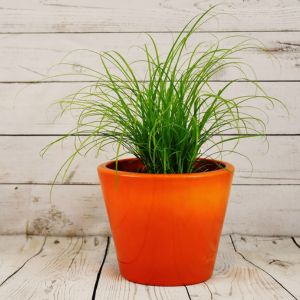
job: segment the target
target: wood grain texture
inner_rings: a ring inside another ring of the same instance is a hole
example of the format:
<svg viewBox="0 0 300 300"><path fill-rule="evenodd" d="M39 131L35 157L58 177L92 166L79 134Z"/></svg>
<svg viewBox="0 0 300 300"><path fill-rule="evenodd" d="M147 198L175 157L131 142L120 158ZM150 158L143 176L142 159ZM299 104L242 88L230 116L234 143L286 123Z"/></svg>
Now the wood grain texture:
<svg viewBox="0 0 300 300"><path fill-rule="evenodd" d="M0 299L27 300L52 299L77 300L95 299L108 300L112 299L121 300L129 299L138 300L167 300L242 299L260 299L264 300L275 299L299 299L299 289L300 271L299 266L300 252L293 242L291 238L265 237L238 235L230 236L226 235L221 237L215 268L212 278L205 282L189 286L169 287L161 287L147 286L133 283L126 280L120 275L113 239L97 236L70 238L66 237L20 236L0 236L0 254L1 260L0 277L9 275L4 283L0 284ZM25 257L26 261L20 267L20 263Z"/></svg>
<svg viewBox="0 0 300 300"><path fill-rule="evenodd" d="M0 208L0 234L23 234L73 236L95 235L99 234L106 235L110 233L107 217L99 186L86 186L82 185L76 186L56 186L53 191L52 198L50 198L50 186L46 185L0 185ZM16 222L11 220L19 220Z"/></svg>
<svg viewBox="0 0 300 300"><path fill-rule="evenodd" d="M30 134L63 134L75 126L75 115L67 114L62 118L55 120L60 111L59 105L52 105L56 100L75 92L88 83L53 83L31 84L17 84L8 83L4 84L0 84L0 104L1 108L0 113L0 134ZM260 113L255 111L257 114L267 121L267 133L272 134L300 134L300 124L299 120L300 112L300 108L299 104L300 98L300 86L299 82L264 82L262 85L266 92L270 95L281 100L286 106L289 111L289 115L281 105L277 104L273 110L271 110L270 104L259 99L251 104L258 108L263 109L268 113L268 120ZM237 82L228 92L226 96L231 97L247 93L252 94L256 91L248 83L242 82ZM211 83L212 88L219 89L227 83Z"/></svg>
<svg viewBox="0 0 300 300"><path fill-rule="evenodd" d="M43 0L44 1L33 0L22 2L16 0L2 0L1 4L0 17L0 32L117 32L140 31L162 31L179 30L191 18L213 5L221 3L215 0L202 1L188 0L184 1L180 0L171 1L167 0L142 1L134 0L126 1L116 0L96 2L91 0L82 2L77 0L65 1ZM272 30L283 31L300 29L299 15L300 11L298 2L294 0L279 1L263 0L255 1L230 0L218 7L217 11L226 14L218 21L210 22L203 26L203 30L237 31L246 30Z"/></svg>
<svg viewBox="0 0 300 300"><path fill-rule="evenodd" d="M253 235L261 234L264 235L280 235L287 236L293 234L297 236L300 235L300 228L299 224L300 214L300 185L284 185L270 186L266 185L254 186L233 186L226 216L225 225L224 229L226 233L243 233Z"/></svg>
<svg viewBox="0 0 300 300"><path fill-rule="evenodd" d="M0 296L1 294L1 288L14 274L20 270L32 259L36 256L39 255L43 248L45 240L45 237L31 236L26 236L24 235L15 237L14 235L9 236L5 235L6 236L0 235ZM3 229L4 224L0 227Z"/></svg>
<svg viewBox="0 0 300 300"><path fill-rule="evenodd" d="M11 299L15 300L20 299L91 299L96 279L97 274L103 259L106 246L106 238L100 237L63 238L57 237L47 237L46 242L41 252L33 258L0 287L0 299ZM18 253L11 256L10 260L18 259ZM29 247L32 240L28 238L28 242L23 246ZM0 241L4 241L3 236Z"/></svg>
<svg viewBox="0 0 300 300"><path fill-rule="evenodd" d="M114 49L118 50L131 60L142 57L140 52L132 46L142 46L147 40L144 32L152 32L164 56L172 39L188 20L219 1L178 0L128 1L115 0L97 2L90 0L83 1L73 0L29 0L25 2L17 0L1 0L0 5L0 181L0 233L22 233L70 235L95 234L107 234L109 229L103 204L100 200L99 187L85 184L97 184L96 164L112 158L112 148L99 160L92 157L78 161L64 182L68 184L84 184L75 186L65 185L56 187L53 203L49 202L49 184L53 179L56 171L71 149L71 143L66 143L61 152L60 147L52 149L43 161L39 156L38 151L53 138L44 135L61 134L72 126L70 115L56 123L52 122L56 112L55 108L46 109L51 101L82 82L82 67L75 66L69 70L76 75L63 78L59 77L46 79L48 83L36 84L25 90L15 99L15 94L24 87L24 83L38 80L71 49L86 48L99 51ZM230 35L246 35L260 40L266 45L266 51L248 50L240 56L254 67L259 81L272 81L263 83L268 92L282 100L290 110L290 120L280 108L270 114L268 133L273 135L270 139L270 151L266 153L266 146L256 139L242 144L240 151L252 159L255 171L250 175L250 165L240 157L224 157L238 166L235 182L246 186L235 186L227 217L225 232L243 232L253 234L299 234L300 162L300 124L299 120L300 44L299 36L300 26L300 6L298 0L230 0L219 6L216 11L224 14L201 27L202 32L196 34L191 43L205 39L212 39L211 32L219 38ZM96 67L99 63L93 58L78 53L69 58L71 62L77 64L82 62ZM227 81L235 75L233 71L226 71L216 77L214 81ZM206 286L201 286L205 300L210 294ZM244 83L239 83L233 94L244 89ZM137 67L138 77L143 78L143 67ZM55 71L61 73L65 71L58 67ZM19 186L13 183L26 183Z"/></svg>
<svg viewBox="0 0 300 300"><path fill-rule="evenodd" d="M236 167L236 171L234 179L234 183L275 184L295 184L299 183L300 177L300 136L270 136L268 139L270 149L264 139L260 138L245 139L240 142L239 148L239 152L251 159L253 166L253 172L250 162L244 157L237 154L229 154L223 157L223 160L231 161ZM73 138L63 144L56 145L50 149L45 157L41 159L39 152L46 144L55 139L55 137L49 136L0 136L0 183L52 183L58 170L63 163L73 151ZM103 153L97 159L92 151L88 156L79 157L74 163L65 179L59 177L56 183L77 183L98 184L98 178L96 167L102 162L108 161L114 157L114 148L111 146L105 148Z"/></svg>
<svg viewBox="0 0 300 300"><path fill-rule="evenodd" d="M30 234L41 235L45 234L66 236L83 235L108 235L110 231L103 200L98 186L82 185L55 186L51 201L49 197L50 185L0 185L0 234ZM243 233L253 235L257 234L266 235L300 235L299 221L300 217L300 185L286 186L253 185L232 186L223 233Z"/></svg>
<svg viewBox="0 0 300 300"><path fill-rule="evenodd" d="M300 292L299 288L300 284L300 250L294 243L291 238L278 238L256 237L233 235L233 239L237 252L250 262L261 268L270 274L288 290L296 299L300 299Z"/></svg>
<svg viewBox="0 0 300 300"><path fill-rule="evenodd" d="M174 287L169 287L149 286L138 284L133 283L128 281L121 276L117 262L115 249L114 244L112 238L111 241L106 259L103 267L98 285L96 296L95 300L108 300L112 299L119 300L127 299L142 300L162 300L166 299L179 300L189 300L187 292L184 286Z"/></svg>
<svg viewBox="0 0 300 300"><path fill-rule="evenodd" d="M236 251L229 236L224 236L221 241L213 277L205 283L206 288L210 291L210 299L277 299L297 299L287 290L282 287L281 283L276 281L272 275L262 268L259 268L250 262L244 259L245 258ZM202 292L204 286L200 285L194 285L188 287L189 292L192 300L197 300L204 299ZM256 249L251 251L253 257L260 256L260 252ZM289 254L294 253L292 245L290 244L291 247L285 249ZM295 256L290 260L297 259ZM277 248L275 244L273 248Z"/></svg>
<svg viewBox="0 0 300 300"><path fill-rule="evenodd" d="M56 67L49 72L50 67L60 62L67 53L75 49L86 49L98 51L116 50L123 54L130 62L145 58L144 52L137 48L149 42L149 38L144 33L123 33L103 34L25 34L18 35L14 34L2 35L0 39L0 82L15 82L41 80L46 74L50 75L71 73L75 76L56 77L48 80L75 80L79 81L94 79L81 76L83 70L81 66L65 67ZM237 55L254 68L256 75L255 77L250 70L246 71L251 78L261 80L300 80L299 66L300 62L300 41L298 32L245 32L240 34L232 33L217 33L213 34L203 33L195 33L190 41L189 48L201 41L210 42L230 36L236 36L236 38L224 40L221 44L225 47L231 46L235 43L245 39L245 36L260 40L265 46L265 51L256 49L248 49ZM84 64L100 70L98 56L81 52L77 52L68 57L68 62L75 64ZM162 57L167 53L174 38L175 34L169 33L156 33L152 35L156 40ZM227 80L242 75L235 69L228 69L216 76L214 80ZM144 79L147 65L142 62L134 66L138 79Z"/></svg>

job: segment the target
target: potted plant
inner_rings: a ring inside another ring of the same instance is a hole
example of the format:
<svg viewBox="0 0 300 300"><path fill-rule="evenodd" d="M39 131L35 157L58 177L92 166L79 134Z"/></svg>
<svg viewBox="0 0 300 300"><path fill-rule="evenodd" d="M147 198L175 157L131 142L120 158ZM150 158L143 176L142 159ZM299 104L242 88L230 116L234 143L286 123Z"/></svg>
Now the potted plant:
<svg viewBox="0 0 300 300"><path fill-rule="evenodd" d="M207 280L212 274L234 171L234 167L229 163L213 158L225 152L234 152L240 139L263 135L265 131L264 123L250 103L255 99L266 100L272 104L275 99L266 95L257 82L249 80L243 71L243 65L236 55L241 51L255 46L247 37L226 48L218 39L207 45L201 41L190 47L190 38L209 15L209 10L188 23L173 41L167 54L161 55L154 39L149 35L149 44L144 47L144 60L138 62L147 68L144 81L135 74L135 64L131 64L117 51L100 53L89 51L97 57L102 69L80 66L83 71L95 80L89 86L59 101L63 111L79 111L76 128L46 147L45 152L53 143L72 137L75 141L75 151L60 169L66 173L76 156L95 150L98 155L107 144L117 144L115 160L99 165L98 171L116 250L121 274L130 281L145 284L169 286L193 284ZM254 86L256 93L230 96L226 92L239 80L243 80ZM218 74L232 68L239 70L240 76L217 87L210 83ZM119 159L124 153L133 156L125 159ZM231 42L235 37L227 37Z"/></svg>

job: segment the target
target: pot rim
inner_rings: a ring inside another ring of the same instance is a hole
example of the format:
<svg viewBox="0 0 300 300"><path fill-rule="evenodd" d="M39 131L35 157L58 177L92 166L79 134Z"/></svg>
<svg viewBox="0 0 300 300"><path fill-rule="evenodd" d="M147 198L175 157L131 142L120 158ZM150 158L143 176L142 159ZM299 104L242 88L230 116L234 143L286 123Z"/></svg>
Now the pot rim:
<svg viewBox="0 0 300 300"><path fill-rule="evenodd" d="M119 177L120 176L128 177L149 178L183 178L187 177L189 178L202 177L206 177L220 175L228 172L233 173L235 168L234 167L231 163L219 160L211 159L203 159L205 160L220 163L226 166L225 167L225 168L217 170L205 172L192 173L172 174L165 174L147 173L143 173L123 171L117 171L113 169L106 167L110 164L115 162L116 160L107 161L107 162L100 164L97 168L99 172L109 174L117 173ZM117 160L120 162L138 160L140 159L136 158L126 158L125 159L121 159Z"/></svg>

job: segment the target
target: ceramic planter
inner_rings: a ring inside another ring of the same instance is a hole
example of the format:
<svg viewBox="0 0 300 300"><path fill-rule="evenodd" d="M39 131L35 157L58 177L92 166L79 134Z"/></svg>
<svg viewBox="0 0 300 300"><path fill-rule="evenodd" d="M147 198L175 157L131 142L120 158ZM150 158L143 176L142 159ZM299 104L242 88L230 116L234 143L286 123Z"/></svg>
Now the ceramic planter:
<svg viewBox="0 0 300 300"><path fill-rule="evenodd" d="M115 162L109 162L99 166L98 171L101 183L106 207L116 248L120 272L127 279L134 282L151 285L173 286L199 283L210 278L213 271L219 241L222 228L234 170L232 164L220 162L225 168L207 172L186 174L150 174L134 172L143 167L138 159L126 159L118 161L118 174L115 170ZM214 163L217 161L202 160L209 163Z"/></svg>

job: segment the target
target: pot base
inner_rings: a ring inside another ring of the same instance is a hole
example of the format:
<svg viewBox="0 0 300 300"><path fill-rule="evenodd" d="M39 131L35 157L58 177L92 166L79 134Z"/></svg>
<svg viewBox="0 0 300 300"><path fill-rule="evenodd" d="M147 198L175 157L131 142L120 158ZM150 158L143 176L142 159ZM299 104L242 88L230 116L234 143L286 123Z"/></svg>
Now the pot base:
<svg viewBox="0 0 300 300"><path fill-rule="evenodd" d="M210 279L212 275L212 272L211 272L205 276L203 274L198 277L188 278L184 279L182 278L178 278L168 279L158 273L157 273L155 277L150 278L147 274L134 276L129 272L125 271L120 265L120 272L122 276L123 277L127 280L134 283L146 285L157 286L164 286L164 287L192 285L201 283L206 281Z"/></svg>

